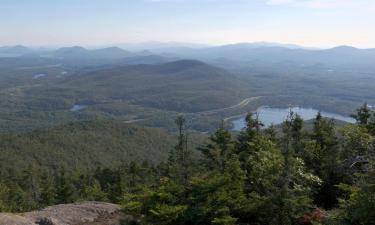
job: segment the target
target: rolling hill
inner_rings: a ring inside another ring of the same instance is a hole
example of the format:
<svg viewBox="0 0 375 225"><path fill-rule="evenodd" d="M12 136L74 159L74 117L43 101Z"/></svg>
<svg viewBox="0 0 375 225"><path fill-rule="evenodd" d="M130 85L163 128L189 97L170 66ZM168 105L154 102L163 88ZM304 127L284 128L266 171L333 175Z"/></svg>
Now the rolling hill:
<svg viewBox="0 0 375 225"><path fill-rule="evenodd" d="M201 131L206 131L205 127L216 127L207 123L250 110L259 106L266 105L276 107L285 107L289 105L308 107L341 114L348 114L364 102L374 104L375 94L373 90L375 79L373 59L375 58L374 49L359 49L347 46L341 46L330 49L317 49L313 50L293 45L282 45L271 43L242 43L231 45L201 48L164 48L168 52L146 51L133 53L114 47L92 50L76 46L45 52L40 56L31 55L20 57L0 58L0 131L22 130L22 131L59 124L67 122L100 117L119 119L125 121L142 121L143 125L162 127L173 127L173 118L179 113L196 114L200 112L223 108L236 104L249 97L263 96L256 104L239 112L227 112L223 115L210 115L210 117L194 117L194 127ZM76 105L83 105L82 110L74 111L69 110ZM177 60L182 58L190 58L196 60Z"/></svg>
<svg viewBox="0 0 375 225"><path fill-rule="evenodd" d="M26 47L21 45L18 45L14 46L6 46L0 47L0 57L13 57L20 56L26 54L32 53L33 52L32 49Z"/></svg>
<svg viewBox="0 0 375 225"><path fill-rule="evenodd" d="M159 129L148 128L144 128L123 123L118 121L100 120L93 121L84 121L43 129L21 134L0 134L0 167L3 172L13 168L19 172L31 165L48 169L64 167L69 170L78 169L94 169L99 166L106 167L112 167L117 166L124 162L148 160L155 162L167 159L169 150L175 145L175 137Z"/></svg>
<svg viewBox="0 0 375 225"><path fill-rule="evenodd" d="M53 86L46 88L34 88L27 92L35 96L39 94L50 97L55 95L57 100L61 96L67 94L76 99L77 102L85 102L89 104L96 104L105 101L127 101L133 104L138 105L165 110L181 112L196 112L225 107L240 101L244 96L244 88L239 80L228 72L201 62L192 60L181 60L164 64L150 65L143 64L141 65L123 66L100 70L76 76L71 76Z"/></svg>
<svg viewBox="0 0 375 225"><path fill-rule="evenodd" d="M58 49L50 53L50 56L62 59L82 59L86 58L97 59L119 59L129 57L134 55L133 53L129 52L117 47L111 47L99 49L90 50L79 46L74 46L72 47L67 47Z"/></svg>
<svg viewBox="0 0 375 225"><path fill-rule="evenodd" d="M89 72L70 73L64 76L60 76L60 68L45 70L36 70L37 74L42 73L47 75L34 80L31 76L27 79L17 71L21 80L16 86L6 87L0 91L0 131L4 132L11 131L24 131L61 124L71 121L75 121L99 118L110 118L124 121L143 120L144 124L150 126L174 128L174 119L178 113L194 113L228 107L237 103L248 97L245 83L227 71L196 60L181 60L162 64L146 64L117 66L93 70ZM207 121L218 122L220 118L211 119L205 116L204 120L194 119L195 127L205 131L217 126L208 128ZM1 80L12 80L15 76L10 76ZM76 105L80 110L73 110Z"/></svg>
<svg viewBox="0 0 375 225"><path fill-rule="evenodd" d="M180 57L187 58L191 58L210 61L220 59L242 62L262 62L269 63L292 62L298 65L305 64L309 65L322 64L329 66L333 66L350 67L355 66L359 67L366 66L373 66L373 62L375 59L375 49L360 49L348 46L340 46L328 49L308 49L293 45L285 45L270 43L241 43L235 44L196 49L188 48L154 50L156 53L166 53L173 54Z"/></svg>

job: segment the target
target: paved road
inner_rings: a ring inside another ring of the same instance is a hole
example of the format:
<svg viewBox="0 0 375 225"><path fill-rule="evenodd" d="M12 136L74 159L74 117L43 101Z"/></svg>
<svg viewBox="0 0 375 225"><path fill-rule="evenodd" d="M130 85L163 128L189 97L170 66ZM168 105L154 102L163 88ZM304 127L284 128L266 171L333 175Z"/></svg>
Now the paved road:
<svg viewBox="0 0 375 225"><path fill-rule="evenodd" d="M205 116L214 114L222 112L228 110L232 109L236 109L241 108L246 106L253 101L258 99L262 97L263 96L258 96L254 97L251 97L247 98L236 104L231 106L217 109L212 110L204 111L193 113L188 113L191 115L205 115ZM136 119L132 120L124 121L126 123L134 123L146 120L147 119ZM225 120L229 119L229 117L225 119Z"/></svg>
<svg viewBox="0 0 375 225"><path fill-rule="evenodd" d="M250 103L251 102L260 98L261 98L261 96L257 96L255 97L251 97L247 98L236 104L228 107L212 110L204 111L195 113L193 114L204 115L209 115L221 112L227 110L231 109L235 109L244 107Z"/></svg>
<svg viewBox="0 0 375 225"><path fill-rule="evenodd" d="M51 68L60 67L63 65L61 64L56 64L52 65L47 65L39 66L23 67L19 67L15 69L17 70L21 70L36 69L40 69Z"/></svg>
<svg viewBox="0 0 375 225"><path fill-rule="evenodd" d="M134 119L132 120L124 121L124 123L129 123L127 124L132 123L140 122L145 120L147 119Z"/></svg>

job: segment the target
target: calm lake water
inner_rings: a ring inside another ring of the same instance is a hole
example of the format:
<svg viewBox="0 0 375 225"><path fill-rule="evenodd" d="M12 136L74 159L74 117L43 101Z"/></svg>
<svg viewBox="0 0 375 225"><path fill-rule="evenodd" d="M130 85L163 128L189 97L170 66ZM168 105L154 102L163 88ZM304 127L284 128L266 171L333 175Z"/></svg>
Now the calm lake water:
<svg viewBox="0 0 375 225"><path fill-rule="evenodd" d="M266 127L270 126L272 124L281 124L286 118L289 113L290 109L288 108L280 108L260 107L257 111L259 114L259 119L263 122ZM315 118L319 110L310 108L292 107L292 111L298 114L305 120L309 120ZM351 123L355 123L354 119L350 117L328 112L321 111L322 117L332 118L343 121ZM232 121L233 126L233 130L238 131L245 127L245 116L241 117Z"/></svg>
<svg viewBox="0 0 375 225"><path fill-rule="evenodd" d="M37 79L47 76L47 74L35 74L33 77L33 79Z"/></svg>
<svg viewBox="0 0 375 225"><path fill-rule="evenodd" d="M88 107L85 105L81 105L75 104L77 105L73 105L73 106L70 110L70 111L75 112L79 111Z"/></svg>

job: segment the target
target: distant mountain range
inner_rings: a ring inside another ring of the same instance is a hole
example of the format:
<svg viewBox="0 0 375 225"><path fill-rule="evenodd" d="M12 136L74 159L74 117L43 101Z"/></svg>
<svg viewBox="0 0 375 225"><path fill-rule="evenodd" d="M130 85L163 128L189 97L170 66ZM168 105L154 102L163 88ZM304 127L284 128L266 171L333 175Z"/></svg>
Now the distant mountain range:
<svg viewBox="0 0 375 225"><path fill-rule="evenodd" d="M211 45L203 44L188 43L176 42L163 42L149 41L151 42L146 42L133 44L129 44L125 43L116 44L114 45L131 51L155 50L158 49L181 48L179 47L191 48L204 48L211 47Z"/></svg>
<svg viewBox="0 0 375 225"><path fill-rule="evenodd" d="M33 52L35 50L31 50L33 49L20 45L16 45L18 46L6 46L0 47L0 57L7 57L18 56L28 54Z"/></svg>
<svg viewBox="0 0 375 225"><path fill-rule="evenodd" d="M0 48L0 53L9 57L0 57L0 89L2 93L0 114L4 122L0 123L0 129L28 130L30 128L48 126L62 120L67 121L98 117L107 117L125 120L141 120L144 125L170 128L175 115L182 113L196 116L195 129L206 131L207 125L213 127L215 122L200 113L232 106L250 97L261 96L260 100L249 107L215 115L217 119L221 116L231 116L235 113L241 114L253 107L264 105L279 107L285 107L290 104L304 106L344 114L350 113L352 109L365 102L373 105L374 95L373 86L375 78L375 49L360 49L348 46L341 46L329 49L307 49L294 45L283 45L272 43L241 43L229 45L194 48L182 46L136 51L131 51L116 47L110 47L98 49L90 49L79 46L68 47L52 50L27 48L23 46L5 47ZM76 105L83 105L85 109L75 112L69 110Z"/></svg>
<svg viewBox="0 0 375 225"><path fill-rule="evenodd" d="M124 58L133 56L134 54L117 47L112 47L100 49L90 50L84 48L79 46L75 46L73 47L67 47L58 49L49 53L47 53L47 56L51 56L53 57L65 59L66 58L96 58L117 59Z"/></svg>
<svg viewBox="0 0 375 225"><path fill-rule="evenodd" d="M309 66L319 64L330 66L340 66L349 67L354 66L369 67L374 67L375 55L375 49L360 49L348 46L341 46L329 49L313 49L299 48L295 46L286 45L288 46L266 44L241 43L243 44L237 44L197 49L187 48L164 49L154 52L158 54L178 57L183 58L188 58L202 60L217 65L230 62L241 63L253 63L267 65L278 63L287 63L299 66Z"/></svg>
<svg viewBox="0 0 375 225"><path fill-rule="evenodd" d="M360 49L348 46L343 46L327 49L311 49L296 45L260 42L254 43L243 43L219 46L190 45L186 45L175 43L147 43L143 45L144 49L141 51L130 51L117 47L111 47L91 50L78 46L61 48L56 50L42 51L38 49L32 49L24 46L0 47L0 56L14 57L21 56L36 57L36 56L52 58L64 61L69 64L107 64L118 63L127 64L150 63L163 63L179 59L196 59L211 62L219 59L240 62L250 62L259 61L265 63L271 63L290 62L305 65L323 64L336 66L341 65L373 66L375 59L375 49Z"/></svg>

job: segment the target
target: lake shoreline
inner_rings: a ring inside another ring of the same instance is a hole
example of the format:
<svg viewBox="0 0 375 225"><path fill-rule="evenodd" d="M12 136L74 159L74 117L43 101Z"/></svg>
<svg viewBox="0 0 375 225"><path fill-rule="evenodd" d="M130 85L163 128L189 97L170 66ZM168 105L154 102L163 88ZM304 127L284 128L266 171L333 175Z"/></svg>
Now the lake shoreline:
<svg viewBox="0 0 375 225"><path fill-rule="evenodd" d="M290 111L292 111L298 114L305 120L309 120L314 118L318 112L321 112L323 117L327 118L331 118L342 121L350 123L355 123L354 119L348 116L342 115L335 113L327 112L319 110L312 108L297 107L281 108L277 108L266 106L262 106L258 108L252 113L259 113L259 118L265 125L266 128L272 125L277 125L282 123L286 118ZM230 121L232 131L241 131L245 126L245 118L246 114L241 114L243 115L238 115L226 118L225 121Z"/></svg>

